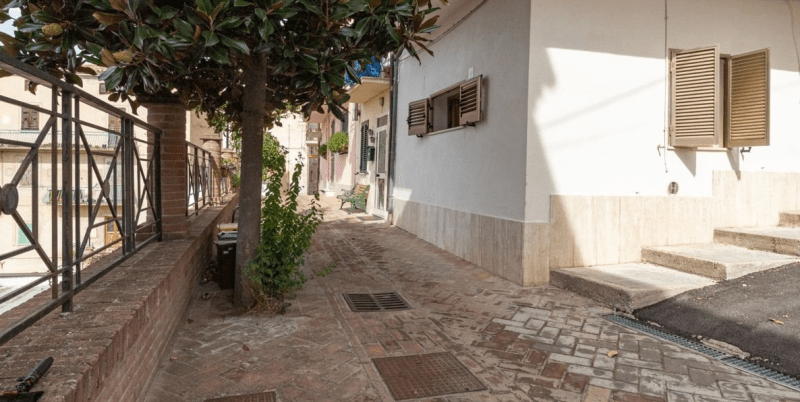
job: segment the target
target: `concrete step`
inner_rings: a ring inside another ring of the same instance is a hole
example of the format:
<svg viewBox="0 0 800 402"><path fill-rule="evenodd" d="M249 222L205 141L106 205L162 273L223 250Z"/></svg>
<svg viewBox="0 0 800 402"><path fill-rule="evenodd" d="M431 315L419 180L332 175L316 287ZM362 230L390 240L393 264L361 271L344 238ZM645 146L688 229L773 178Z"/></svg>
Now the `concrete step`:
<svg viewBox="0 0 800 402"><path fill-rule="evenodd" d="M800 211L792 211L790 212L784 212L780 213L779 226L786 227L800 227Z"/></svg>
<svg viewBox="0 0 800 402"><path fill-rule="evenodd" d="M719 243L702 244L643 248L642 254L643 259L648 262L707 277L718 280L726 280L800 261L800 259L765 251L755 250Z"/></svg>
<svg viewBox="0 0 800 402"><path fill-rule="evenodd" d="M758 227L754 228L738 228L716 229L714 233L715 242L729 244L751 249L768 251L782 254L795 255L800 255L800 228L788 227Z"/></svg>
<svg viewBox="0 0 800 402"><path fill-rule="evenodd" d="M705 277L646 263L629 263L615 265L558 269L551 271L551 284L555 286L584 296L626 312L630 312L690 290L711 285L716 281Z"/></svg>

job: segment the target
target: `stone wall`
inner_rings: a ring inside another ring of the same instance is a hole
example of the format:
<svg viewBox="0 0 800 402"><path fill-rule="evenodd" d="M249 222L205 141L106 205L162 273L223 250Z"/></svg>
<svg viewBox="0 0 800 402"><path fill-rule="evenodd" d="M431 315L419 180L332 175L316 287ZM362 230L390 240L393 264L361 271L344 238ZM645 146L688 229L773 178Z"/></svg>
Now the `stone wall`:
<svg viewBox="0 0 800 402"><path fill-rule="evenodd" d="M0 348L0 385L11 387L16 376L27 374L38 361L47 356L53 356L55 361L51 369L35 389L45 391L44 401L109 401L122 402L142 400L158 367L158 363L174 331L183 317L193 289L211 258L216 224L230 221L231 214L238 202L238 196L227 198L224 206L209 207L189 221L189 233L187 238L151 244L127 260L75 297L75 307L72 313L62 315L57 311L51 313ZM36 303L47 302L49 290L2 316L3 325L19 318ZM84 277L108 264L109 259L98 261L84 273Z"/></svg>

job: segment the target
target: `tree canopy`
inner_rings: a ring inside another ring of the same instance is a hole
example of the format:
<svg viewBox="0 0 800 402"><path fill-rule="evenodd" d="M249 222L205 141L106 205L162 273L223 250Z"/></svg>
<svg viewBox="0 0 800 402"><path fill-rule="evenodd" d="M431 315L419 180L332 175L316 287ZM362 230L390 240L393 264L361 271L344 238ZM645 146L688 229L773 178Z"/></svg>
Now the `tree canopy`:
<svg viewBox="0 0 800 402"><path fill-rule="evenodd" d="M86 63L107 67L99 78L105 82L111 101L130 101L135 108L143 100L179 100L189 108L198 107L209 116L221 111L238 121L242 110L245 64L252 63L253 55L263 55L267 60L265 123L269 124L286 105L299 106L305 115L326 105L341 118L340 105L349 99L343 89L345 73L357 80L350 63L404 48L415 56L416 48L427 50L425 34L435 28L436 17L431 17L431 0L161 0L0 0L4 4L0 21L10 20L9 9L19 8L22 14L15 22L15 36L0 33L5 52L67 81L82 84L78 73L93 73Z"/></svg>

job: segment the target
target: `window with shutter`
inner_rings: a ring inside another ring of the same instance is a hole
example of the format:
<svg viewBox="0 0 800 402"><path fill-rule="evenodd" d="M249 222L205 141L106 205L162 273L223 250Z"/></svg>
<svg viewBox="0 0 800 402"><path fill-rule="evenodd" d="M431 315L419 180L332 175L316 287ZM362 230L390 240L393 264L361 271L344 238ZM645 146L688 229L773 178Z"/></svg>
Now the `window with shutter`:
<svg viewBox="0 0 800 402"><path fill-rule="evenodd" d="M473 124L482 120L481 105L481 97L482 75L480 75L467 81L460 85L460 125L468 125Z"/></svg>
<svg viewBox="0 0 800 402"><path fill-rule="evenodd" d="M719 109L718 95L719 89L719 51L717 46L673 52L671 66L671 108L670 141L672 146L679 147L687 147L710 146L720 143L721 134L717 116Z"/></svg>
<svg viewBox="0 0 800 402"><path fill-rule="evenodd" d="M367 121L361 125L360 157L359 172L367 172L367 163L369 156L368 141L368 137L369 125Z"/></svg>
<svg viewBox="0 0 800 402"><path fill-rule="evenodd" d="M725 147L762 146L769 145L769 48L757 51L739 55L731 56L728 68L728 99L727 106L728 130L725 137Z"/></svg>
<svg viewBox="0 0 800 402"><path fill-rule="evenodd" d="M428 98L409 103L409 112L407 122L408 122L409 130L408 135L419 135L428 133L429 123L429 118L430 100Z"/></svg>
<svg viewBox="0 0 800 402"><path fill-rule="evenodd" d="M35 110L23 107L21 117L21 130L39 130L38 117L39 113Z"/></svg>

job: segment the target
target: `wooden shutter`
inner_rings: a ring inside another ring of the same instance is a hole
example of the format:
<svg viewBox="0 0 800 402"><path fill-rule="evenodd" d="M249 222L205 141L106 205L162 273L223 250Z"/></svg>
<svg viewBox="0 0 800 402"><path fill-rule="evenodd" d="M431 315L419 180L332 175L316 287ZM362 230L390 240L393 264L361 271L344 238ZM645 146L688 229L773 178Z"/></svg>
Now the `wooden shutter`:
<svg viewBox="0 0 800 402"><path fill-rule="evenodd" d="M731 56L728 71L728 81L729 85L728 98L728 130L725 143L725 147L760 146L769 146L769 48L740 55Z"/></svg>
<svg viewBox="0 0 800 402"><path fill-rule="evenodd" d="M359 172L367 172L367 163L369 155L368 142L368 135L369 127L368 123L361 124L360 153L360 157Z"/></svg>
<svg viewBox="0 0 800 402"><path fill-rule="evenodd" d="M481 102L482 96L482 75L468 80L460 85L460 124L465 125L477 122L482 121L482 115L481 110L482 106Z"/></svg>
<svg viewBox="0 0 800 402"><path fill-rule="evenodd" d="M708 146L718 144L719 128L718 116L719 108L718 96L719 84L719 55L718 46L681 51L673 53L671 64L671 110L670 141L672 146L679 147L689 147Z"/></svg>
<svg viewBox="0 0 800 402"><path fill-rule="evenodd" d="M430 102L429 97L425 99L416 101L409 103L409 113L407 121L408 123L408 135L417 135L424 134L429 132L429 118Z"/></svg>

